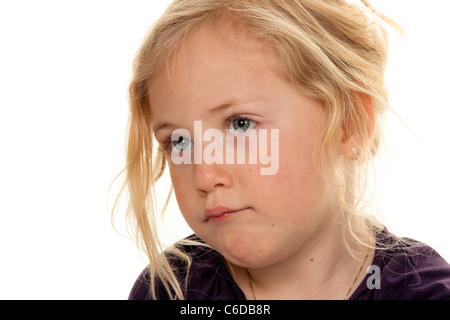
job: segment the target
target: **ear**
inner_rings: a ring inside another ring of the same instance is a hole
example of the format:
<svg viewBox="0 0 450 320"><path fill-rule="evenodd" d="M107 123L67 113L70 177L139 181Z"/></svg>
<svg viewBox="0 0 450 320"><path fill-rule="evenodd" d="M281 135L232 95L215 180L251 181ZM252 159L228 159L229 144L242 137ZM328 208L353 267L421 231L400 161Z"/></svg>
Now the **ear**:
<svg viewBox="0 0 450 320"><path fill-rule="evenodd" d="M356 129L360 126L354 122L357 121L364 123L364 128L360 128L359 130L366 130L367 137L371 136L374 130L375 124L375 118L376 112L373 99L370 95L359 92L354 95L354 103L355 107L360 108L361 112L356 112L357 116L350 119L345 119L342 124L341 141L340 151L342 155L348 159L354 160L354 154L352 149L355 147L359 155L360 152L361 140L361 132Z"/></svg>

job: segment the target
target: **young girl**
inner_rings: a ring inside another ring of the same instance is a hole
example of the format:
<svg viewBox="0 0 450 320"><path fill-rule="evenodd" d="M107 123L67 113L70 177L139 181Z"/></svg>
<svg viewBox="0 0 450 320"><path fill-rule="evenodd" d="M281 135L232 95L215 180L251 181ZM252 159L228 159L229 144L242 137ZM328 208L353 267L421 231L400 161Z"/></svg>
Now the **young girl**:
<svg viewBox="0 0 450 320"><path fill-rule="evenodd" d="M149 265L138 278L130 294L130 299L450 299L450 266L431 247L416 241L397 237L387 231L374 217L364 214L362 207L366 170L378 149L382 114L389 108L383 76L387 55L387 36L368 3L364 6L340 0L175 0L153 28L139 51L134 64L134 76L130 88L131 109L126 171L129 196L129 214L135 223L137 236L149 258ZM173 187L181 213L195 234L162 251L157 232L153 186L168 165ZM245 161L225 161L233 158L242 151ZM257 161L248 160L256 154Z"/></svg>

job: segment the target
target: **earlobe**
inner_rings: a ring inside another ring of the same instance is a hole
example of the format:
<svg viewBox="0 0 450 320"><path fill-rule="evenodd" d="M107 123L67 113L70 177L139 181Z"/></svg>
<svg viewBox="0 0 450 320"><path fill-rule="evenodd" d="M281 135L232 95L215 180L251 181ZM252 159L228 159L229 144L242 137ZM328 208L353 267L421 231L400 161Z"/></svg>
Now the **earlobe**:
<svg viewBox="0 0 450 320"><path fill-rule="evenodd" d="M346 139L346 140L341 142L341 149L340 151L342 155L346 158L350 160L357 161L358 159L359 151L358 144L355 138L355 135L351 135L351 136Z"/></svg>
<svg viewBox="0 0 450 320"><path fill-rule="evenodd" d="M347 158L356 161L358 158L358 154L361 148L358 148L364 140L360 135L370 138L374 131L375 125L375 119L376 111L374 105L373 99L370 95L363 93L357 93L354 100L355 107L360 107L363 112L356 112L357 116L352 121L348 120L343 122L341 136L341 154ZM354 121L361 121L360 125L354 123ZM359 126L363 124L363 128Z"/></svg>
<svg viewBox="0 0 450 320"><path fill-rule="evenodd" d="M358 157L358 153L356 148L354 147L352 147L352 151L354 159L353 157L354 162L355 161L357 161Z"/></svg>

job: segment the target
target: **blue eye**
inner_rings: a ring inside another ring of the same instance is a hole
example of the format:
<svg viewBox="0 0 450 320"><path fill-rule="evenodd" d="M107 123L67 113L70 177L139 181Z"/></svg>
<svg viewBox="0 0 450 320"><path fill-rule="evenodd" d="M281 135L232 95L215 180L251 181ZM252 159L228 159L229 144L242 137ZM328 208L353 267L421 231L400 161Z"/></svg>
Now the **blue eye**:
<svg viewBox="0 0 450 320"><path fill-rule="evenodd" d="M234 131L238 133L242 133L247 131L248 130L253 128L256 124L256 122L246 117L242 116L238 116L232 119L231 118L231 123L229 129Z"/></svg>
<svg viewBox="0 0 450 320"><path fill-rule="evenodd" d="M178 152L182 152L192 147L192 143L191 140L186 138L182 136L178 136L180 137L172 137L172 146L175 150L172 151Z"/></svg>

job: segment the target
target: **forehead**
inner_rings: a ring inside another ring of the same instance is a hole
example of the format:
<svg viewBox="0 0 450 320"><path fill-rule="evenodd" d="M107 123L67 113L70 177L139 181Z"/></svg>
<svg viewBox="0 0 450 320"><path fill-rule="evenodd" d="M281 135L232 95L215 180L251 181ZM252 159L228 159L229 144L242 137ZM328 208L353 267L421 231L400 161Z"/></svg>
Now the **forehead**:
<svg viewBox="0 0 450 320"><path fill-rule="evenodd" d="M267 77L272 76L277 64L270 49L260 41L248 33L243 27L222 25L221 28L209 26L202 27L195 31L179 46L165 66L149 81L149 90L152 112L161 105L167 105L167 100L182 99L183 104L196 103L191 99L205 100L221 93L230 95L237 94L245 90L250 90L252 82Z"/></svg>
<svg viewBox="0 0 450 320"><path fill-rule="evenodd" d="M169 56L167 61L169 66L176 67L180 62L180 57L194 58L201 53L200 62L203 62L203 58L212 55L216 57L221 53L229 55L234 53L235 58L240 57L244 59L248 59L244 54L248 55L252 53L262 53L266 55L270 52L269 47L262 40L251 34L248 27L241 23L236 22L225 16L221 16L218 21L201 25L194 27L185 39L179 44L175 48Z"/></svg>

